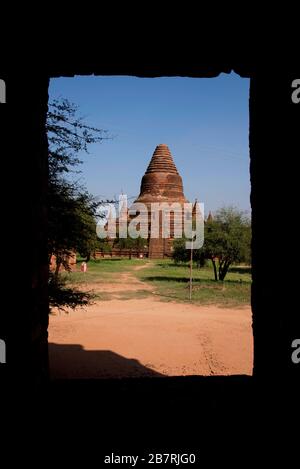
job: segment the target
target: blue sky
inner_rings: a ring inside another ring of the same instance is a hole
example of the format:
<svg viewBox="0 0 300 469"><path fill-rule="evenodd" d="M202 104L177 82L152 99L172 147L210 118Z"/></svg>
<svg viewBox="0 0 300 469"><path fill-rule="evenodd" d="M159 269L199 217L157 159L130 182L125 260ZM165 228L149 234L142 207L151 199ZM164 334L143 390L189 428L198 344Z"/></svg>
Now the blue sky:
<svg viewBox="0 0 300 469"><path fill-rule="evenodd" d="M64 97L79 105L80 114L84 116L88 124L107 130L114 138L90 147L90 154L83 157L84 161L81 178L91 193L102 198L118 197L121 191L131 197L139 195L140 182L156 146L161 143L168 144L177 167L183 179L185 196L191 201L196 198L205 204L205 212L213 211L224 205L233 205L243 210L250 210L249 143L249 81L234 74L223 74L216 78L203 79L171 77L150 79L129 77L81 77L52 79L49 91L49 99Z"/></svg>

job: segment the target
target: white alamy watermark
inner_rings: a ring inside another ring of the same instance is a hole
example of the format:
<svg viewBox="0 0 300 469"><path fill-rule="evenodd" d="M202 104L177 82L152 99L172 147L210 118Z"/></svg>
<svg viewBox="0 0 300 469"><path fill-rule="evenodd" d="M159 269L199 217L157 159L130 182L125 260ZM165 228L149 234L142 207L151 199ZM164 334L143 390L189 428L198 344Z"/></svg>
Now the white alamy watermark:
<svg viewBox="0 0 300 469"><path fill-rule="evenodd" d="M202 247L204 242L204 204L199 202L191 203L180 203L154 202L147 205L139 202L132 204L128 209L127 199L127 195L120 195L117 206L114 204L108 204L101 208L101 219L96 228L97 236L102 239L106 238L113 239L117 237L122 238L131 238L135 239L139 237L146 239L171 238L185 238L186 249L198 249Z"/></svg>
<svg viewBox="0 0 300 469"><path fill-rule="evenodd" d="M6 103L6 84L4 80L0 78L0 103Z"/></svg>
<svg viewBox="0 0 300 469"><path fill-rule="evenodd" d="M294 339L291 345L293 349L295 349L292 353L291 358L293 363L295 364L299 364L300 362L300 339Z"/></svg>
<svg viewBox="0 0 300 469"><path fill-rule="evenodd" d="M291 84L292 88L296 88L295 89L292 93L291 98L293 103L296 104L300 103L300 79L294 79Z"/></svg>
<svg viewBox="0 0 300 469"><path fill-rule="evenodd" d="M0 363L6 363L6 344L4 340L2 339L0 339Z"/></svg>

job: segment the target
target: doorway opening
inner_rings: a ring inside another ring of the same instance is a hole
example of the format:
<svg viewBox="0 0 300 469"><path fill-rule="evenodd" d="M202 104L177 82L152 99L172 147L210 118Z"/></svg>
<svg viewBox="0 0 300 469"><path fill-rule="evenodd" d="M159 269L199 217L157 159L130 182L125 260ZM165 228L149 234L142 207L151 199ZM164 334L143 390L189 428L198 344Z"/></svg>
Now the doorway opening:
<svg viewBox="0 0 300 469"><path fill-rule="evenodd" d="M70 272L58 268L58 274L68 288L93 293L93 303L83 308L69 309L64 313L54 306L50 315L49 336L50 370L52 378L127 378L208 375L251 375L253 363L252 315L250 304L251 274L251 258L249 250L251 227L249 162L249 128L248 105L249 81L234 74L223 74L216 78L178 78L88 77L51 79L49 104L56 102L60 107L63 102L77 105L79 113L90 127L101 130L101 141L90 143L88 156L82 149L75 154L84 164L72 168L82 173L64 171L65 184L74 184L93 195L103 208L127 197L128 207L138 200L148 204L164 197L171 201L204 202L204 224L211 227L212 238L206 250L193 251L192 294L189 299L191 272L190 253L182 249L179 239L149 240L98 240L98 245L88 254L74 248L74 256L69 259ZM66 213L54 234L68 241L68 230L73 231L72 214ZM226 260L230 246L239 251L228 266ZM223 253L227 270L224 278L219 276ZM216 230L230 222L233 228L220 234ZM121 208L118 204L115 217L118 223ZM215 252L208 253L214 243L218 244ZM52 259L54 271L56 258L53 254ZM61 233L64 220L69 220Z"/></svg>

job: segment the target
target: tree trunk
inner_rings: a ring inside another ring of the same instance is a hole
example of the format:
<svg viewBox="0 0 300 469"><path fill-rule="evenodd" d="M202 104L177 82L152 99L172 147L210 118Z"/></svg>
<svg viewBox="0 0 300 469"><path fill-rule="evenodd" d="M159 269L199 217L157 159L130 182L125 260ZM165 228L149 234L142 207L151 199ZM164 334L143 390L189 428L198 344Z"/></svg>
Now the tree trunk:
<svg viewBox="0 0 300 469"><path fill-rule="evenodd" d="M211 259L213 266L214 271L215 281L218 281L218 276L217 271L216 264L214 260L215 259Z"/></svg>
<svg viewBox="0 0 300 469"><path fill-rule="evenodd" d="M225 261L221 261L219 260L218 274L219 280L222 280L222 276L223 268L225 264Z"/></svg>
<svg viewBox="0 0 300 469"><path fill-rule="evenodd" d="M229 263L225 263L221 270L219 275L219 279L222 281L224 281L226 275L228 271L230 265Z"/></svg>

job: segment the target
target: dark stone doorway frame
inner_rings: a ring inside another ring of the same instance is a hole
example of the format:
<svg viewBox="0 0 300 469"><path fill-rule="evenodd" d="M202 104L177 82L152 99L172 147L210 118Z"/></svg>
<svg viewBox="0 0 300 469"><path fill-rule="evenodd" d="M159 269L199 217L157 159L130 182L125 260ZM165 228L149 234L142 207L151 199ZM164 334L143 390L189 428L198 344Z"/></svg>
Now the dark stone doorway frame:
<svg viewBox="0 0 300 469"><path fill-rule="evenodd" d="M15 134L15 118L22 119L22 125L18 130L18 137L15 141L11 170L15 172L19 191L27 211L24 220L26 224L26 248L28 263L22 272L23 284L14 305L9 307L13 312L13 321L9 316L8 325L4 327L2 337L7 341L7 362L13 376L36 382L42 382L47 379L47 333L48 315L47 292L47 251L46 247L47 227L46 199L47 191L47 144L44 125L46 116L49 78L61 76L88 75L130 75L144 77L164 76L213 77L233 71L241 76L250 78L250 165L253 236L253 275L252 298L254 345L254 376L262 380L276 377L283 381L296 376L297 368L292 362L290 344L297 334L299 322L293 289L295 285L289 279L276 276L278 261L274 255L281 247L298 242L296 233L280 232L280 239L272 235L283 212L287 218L294 212L295 202L297 151L299 147L297 121L300 109L290 99L290 84L297 76L286 68L275 74L267 66L262 69L249 65L237 65L233 62L216 61L210 65L198 63L178 65L175 61L166 65L129 63L117 59L115 64L100 62L81 63L79 58L66 65L60 63L44 66L43 70L30 76L26 72L20 81L19 75L5 74L0 77L6 80L7 100L6 109L0 109L5 121L4 126L9 137ZM286 191L281 190L285 181L289 183ZM24 89L30 98L24 103ZM267 261L269 275L265 275Z"/></svg>

